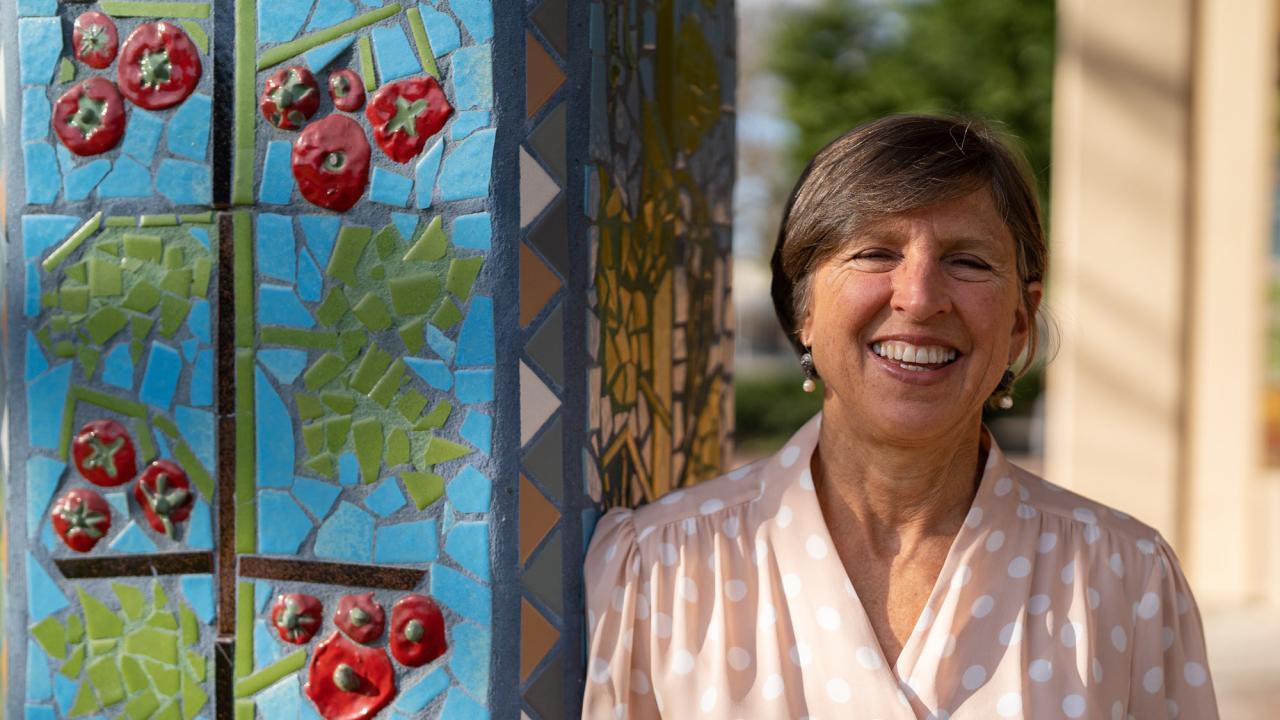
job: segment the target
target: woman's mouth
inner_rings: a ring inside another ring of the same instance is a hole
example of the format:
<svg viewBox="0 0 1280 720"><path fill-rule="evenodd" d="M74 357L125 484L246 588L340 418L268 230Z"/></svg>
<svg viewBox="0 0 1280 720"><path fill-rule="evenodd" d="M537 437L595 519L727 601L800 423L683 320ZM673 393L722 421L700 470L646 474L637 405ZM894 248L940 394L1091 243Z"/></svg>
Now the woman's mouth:
<svg viewBox="0 0 1280 720"><path fill-rule="evenodd" d="M870 346L873 353L882 358L895 363L905 370L916 372L926 372L939 369L953 363L959 354L955 349L933 345L915 345L900 341L873 342Z"/></svg>

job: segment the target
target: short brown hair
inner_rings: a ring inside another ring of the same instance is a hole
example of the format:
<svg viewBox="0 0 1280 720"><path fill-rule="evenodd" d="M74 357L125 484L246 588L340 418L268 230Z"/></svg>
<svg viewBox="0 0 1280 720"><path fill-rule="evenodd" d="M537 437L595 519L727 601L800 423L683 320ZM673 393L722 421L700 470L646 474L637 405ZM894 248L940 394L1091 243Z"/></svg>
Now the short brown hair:
<svg viewBox="0 0 1280 720"><path fill-rule="evenodd" d="M1046 277L1048 256L1035 181L1023 155L1000 138L987 124L969 118L896 114L850 130L817 153L803 172L786 204L772 261L772 296L780 324L799 353L805 351L798 336L798 324L807 307L810 277L815 270L870 221L960 197L985 188L990 191L996 208L1015 240L1016 264L1026 306L1031 307L1025 287ZM1034 358L1039 341L1035 318L1029 318L1031 327L1023 373Z"/></svg>

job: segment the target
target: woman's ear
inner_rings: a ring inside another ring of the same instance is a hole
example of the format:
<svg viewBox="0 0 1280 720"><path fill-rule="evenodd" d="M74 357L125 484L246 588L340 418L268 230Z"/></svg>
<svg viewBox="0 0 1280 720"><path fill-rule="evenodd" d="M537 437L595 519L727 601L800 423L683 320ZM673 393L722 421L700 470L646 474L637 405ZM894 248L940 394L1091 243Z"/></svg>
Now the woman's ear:
<svg viewBox="0 0 1280 720"><path fill-rule="evenodd" d="M1016 312L1010 347L1009 365L1014 364L1022 353L1025 347L1038 311L1043 295L1043 282L1035 281L1026 285L1022 294L1022 300Z"/></svg>

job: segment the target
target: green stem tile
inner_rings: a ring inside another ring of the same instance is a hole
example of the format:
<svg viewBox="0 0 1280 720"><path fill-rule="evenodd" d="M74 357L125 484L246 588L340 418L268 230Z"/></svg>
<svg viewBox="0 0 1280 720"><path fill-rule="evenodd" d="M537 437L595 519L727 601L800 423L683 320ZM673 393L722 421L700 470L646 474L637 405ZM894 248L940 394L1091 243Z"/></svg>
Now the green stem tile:
<svg viewBox="0 0 1280 720"><path fill-rule="evenodd" d="M256 514L253 500L256 496L255 475L255 420L254 411L255 387L253 350L241 350L236 351L236 450L235 495L237 499L235 517L236 553L252 553L256 551ZM237 652L240 646L237 639Z"/></svg>
<svg viewBox="0 0 1280 720"><path fill-rule="evenodd" d="M256 2L241 1L235 3L234 23L235 27L234 75L235 79L233 184L232 201L235 205L249 205L253 203L253 186L256 163L256 126L257 116L255 56L257 48ZM237 260L239 257L239 246L237 245Z"/></svg>
<svg viewBox="0 0 1280 720"><path fill-rule="evenodd" d="M336 349L338 345L338 333L329 331L316 331L270 326L261 328L262 343L270 345L280 345L310 349Z"/></svg>
<svg viewBox="0 0 1280 720"><path fill-rule="evenodd" d="M254 346L254 296L255 288L253 262L253 239L249 212L239 211L233 214L234 258L235 335L237 347L248 348ZM248 6L252 15L253 3L236 3L238 17L241 13L241 8ZM249 81L252 87L252 76Z"/></svg>
<svg viewBox="0 0 1280 720"><path fill-rule="evenodd" d="M401 6L398 2L385 7L362 14L332 26L276 46L264 52L258 60L257 69L261 70L283 62L314 48L392 16L400 12Z"/></svg>
<svg viewBox="0 0 1280 720"><path fill-rule="evenodd" d="M199 492L206 498L212 500L214 492L214 482L208 470L202 464L188 445L184 442L177 442L173 448L174 457L187 472Z"/></svg>
<svg viewBox="0 0 1280 720"><path fill-rule="evenodd" d="M209 54L209 39L207 33L199 24L189 20L180 20L179 24L188 34L196 45L201 54Z"/></svg>
<svg viewBox="0 0 1280 720"><path fill-rule="evenodd" d="M241 581L237 583L236 612L235 668L235 677L240 678L248 677L253 672L254 656L253 630L255 618L255 586L253 582Z"/></svg>
<svg viewBox="0 0 1280 720"><path fill-rule="evenodd" d="M255 673L238 681L235 688L235 697L251 696L264 689L274 684L288 675L298 671L305 665L307 658L307 650L298 650Z"/></svg>
<svg viewBox="0 0 1280 720"><path fill-rule="evenodd" d="M200 19L210 18L210 5L206 2L176 2L154 1L102 0L100 7L106 13L114 17L150 17Z"/></svg>
<svg viewBox="0 0 1280 720"><path fill-rule="evenodd" d="M140 216L139 221L139 226L144 228L173 227L179 225L179 219L177 215L173 214L150 214Z"/></svg>
<svg viewBox="0 0 1280 720"><path fill-rule="evenodd" d="M439 78L439 73L433 49L427 36L419 8L411 6L406 13L419 58L425 71L434 77Z"/></svg>
<svg viewBox="0 0 1280 720"><path fill-rule="evenodd" d="M42 262L42 268L47 272L51 272L82 244L89 237L99 229L102 223L103 213L99 211L75 231Z"/></svg>
<svg viewBox="0 0 1280 720"><path fill-rule="evenodd" d="M362 78L367 92L372 92L377 88L377 84L371 44L367 36L360 36L357 41L357 52Z"/></svg>

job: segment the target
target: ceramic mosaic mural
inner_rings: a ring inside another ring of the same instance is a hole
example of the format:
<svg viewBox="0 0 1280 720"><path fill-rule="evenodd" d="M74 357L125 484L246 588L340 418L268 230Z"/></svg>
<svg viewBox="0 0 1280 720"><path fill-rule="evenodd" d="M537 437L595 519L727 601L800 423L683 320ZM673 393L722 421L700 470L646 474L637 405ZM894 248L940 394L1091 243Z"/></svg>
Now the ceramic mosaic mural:
<svg viewBox="0 0 1280 720"><path fill-rule="evenodd" d="M713 475L728 448L728 205L732 179L732 3L720 2L541 0L524 4L480 0L15 0L0 7L0 130L4 143L2 294L5 441L0 688L5 718L554 718L577 716L582 677L581 558L600 510Z"/></svg>

